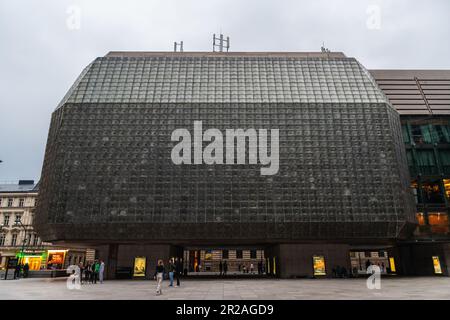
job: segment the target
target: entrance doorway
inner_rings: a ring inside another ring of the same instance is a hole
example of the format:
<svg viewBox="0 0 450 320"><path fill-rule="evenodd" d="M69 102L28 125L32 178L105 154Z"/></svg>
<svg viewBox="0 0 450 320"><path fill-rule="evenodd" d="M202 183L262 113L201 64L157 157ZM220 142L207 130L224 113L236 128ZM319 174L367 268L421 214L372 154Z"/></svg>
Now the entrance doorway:
<svg viewBox="0 0 450 320"><path fill-rule="evenodd" d="M229 248L185 248L183 255L183 261L184 273L188 275L219 275L223 274L232 275L262 275L266 274L266 260L263 248L247 248L231 247Z"/></svg>
<svg viewBox="0 0 450 320"><path fill-rule="evenodd" d="M395 266L392 266L394 262L392 258L390 259L386 250L383 249L375 251L373 250L357 251L350 251L351 271L353 275L362 274L367 274L367 268L371 265L375 265L379 267L382 274L393 273L395 272Z"/></svg>

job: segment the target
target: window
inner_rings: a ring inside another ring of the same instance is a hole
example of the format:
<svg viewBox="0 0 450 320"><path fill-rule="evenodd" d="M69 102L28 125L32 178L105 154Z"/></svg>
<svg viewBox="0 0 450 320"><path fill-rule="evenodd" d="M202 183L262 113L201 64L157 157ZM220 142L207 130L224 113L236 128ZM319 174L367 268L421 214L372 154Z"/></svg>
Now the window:
<svg viewBox="0 0 450 320"><path fill-rule="evenodd" d="M17 234L12 234L11 242L11 246L16 246L17 240Z"/></svg>
<svg viewBox="0 0 450 320"><path fill-rule="evenodd" d="M15 223L18 224L21 222L22 215L20 214L16 214L15 217Z"/></svg>
<svg viewBox="0 0 450 320"><path fill-rule="evenodd" d="M27 236L27 240L26 245L30 245L31 243L32 234L30 232Z"/></svg>
<svg viewBox="0 0 450 320"><path fill-rule="evenodd" d="M443 179L443 183L445 192L445 194L449 200L450 198L450 179Z"/></svg>
<svg viewBox="0 0 450 320"><path fill-rule="evenodd" d="M402 134L404 143L409 143L410 141L407 125L405 124L403 124L402 127Z"/></svg>
<svg viewBox="0 0 450 320"><path fill-rule="evenodd" d="M411 125L411 132L413 141L417 144L432 143L432 133L431 126L427 124L423 125Z"/></svg>
<svg viewBox="0 0 450 320"><path fill-rule="evenodd" d="M19 207L24 207L24 200L25 199L21 198L19 200Z"/></svg>
<svg viewBox="0 0 450 320"><path fill-rule="evenodd" d="M429 181L427 182L423 182L421 185L422 192L423 198L423 203L444 203L444 198L442 192L441 194L440 186L440 182L438 181Z"/></svg>
<svg viewBox="0 0 450 320"><path fill-rule="evenodd" d="M432 150L417 150L416 155L417 155L417 159L416 159L419 171L423 174L432 174L437 173L436 158L435 160L434 151Z"/></svg>
<svg viewBox="0 0 450 320"><path fill-rule="evenodd" d="M229 255L229 251L227 250L222 250L222 259L228 259Z"/></svg>
<svg viewBox="0 0 450 320"><path fill-rule="evenodd" d="M449 231L449 225L448 214L444 212L429 212L428 214L428 218L429 224L431 227L432 232L437 233L448 233Z"/></svg>
<svg viewBox="0 0 450 320"><path fill-rule="evenodd" d="M13 203L13 199L11 198L8 199L8 204L7 205L8 207L12 207Z"/></svg>
<svg viewBox="0 0 450 320"><path fill-rule="evenodd" d="M1 235L0 233L0 246L4 246L5 244L6 235L2 233Z"/></svg>
<svg viewBox="0 0 450 320"><path fill-rule="evenodd" d="M243 251L241 250L236 250L236 258L238 259L242 259L243 257Z"/></svg>
<svg viewBox="0 0 450 320"><path fill-rule="evenodd" d="M450 174L450 151L448 150L439 150L439 155L441 162L443 168L444 174Z"/></svg>
<svg viewBox="0 0 450 320"><path fill-rule="evenodd" d="M437 142L442 143L450 143L450 126L446 125L435 125L435 130L436 134Z"/></svg>
<svg viewBox="0 0 450 320"><path fill-rule="evenodd" d="M250 250L250 257L251 259L255 259L257 258L257 254L256 250Z"/></svg>
<svg viewBox="0 0 450 320"><path fill-rule="evenodd" d="M9 217L9 215L5 215L4 218L4 224L3 222L4 226L9 226L10 215Z"/></svg>

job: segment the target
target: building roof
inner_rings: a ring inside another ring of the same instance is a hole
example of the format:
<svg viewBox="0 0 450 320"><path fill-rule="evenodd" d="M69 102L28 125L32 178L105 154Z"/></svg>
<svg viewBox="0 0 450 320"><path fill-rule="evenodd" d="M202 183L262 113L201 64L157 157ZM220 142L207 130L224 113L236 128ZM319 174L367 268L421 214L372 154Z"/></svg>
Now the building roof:
<svg viewBox="0 0 450 320"><path fill-rule="evenodd" d="M38 192L38 187L39 183L34 183L34 181L32 180L19 180L19 182L17 183L0 183L0 193L21 193Z"/></svg>
<svg viewBox="0 0 450 320"><path fill-rule="evenodd" d="M450 70L370 70L370 72L390 101L400 114L407 115L450 115Z"/></svg>
<svg viewBox="0 0 450 320"><path fill-rule="evenodd" d="M106 56L95 59L81 74L59 105L67 103L234 103L360 103L370 102L374 103L387 101L369 73L356 59L346 57L343 53L299 52L248 52L242 53L182 52L110 52Z"/></svg>

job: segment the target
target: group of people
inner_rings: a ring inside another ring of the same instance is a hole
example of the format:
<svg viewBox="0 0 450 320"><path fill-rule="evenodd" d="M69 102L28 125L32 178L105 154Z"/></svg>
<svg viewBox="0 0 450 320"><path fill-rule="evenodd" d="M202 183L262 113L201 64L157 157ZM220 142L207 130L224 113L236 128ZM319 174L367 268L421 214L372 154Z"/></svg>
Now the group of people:
<svg viewBox="0 0 450 320"><path fill-rule="evenodd" d="M221 276L223 275L224 277L227 273L228 269L228 265L227 261L224 261L222 264L222 261L220 261L219 266L219 272Z"/></svg>
<svg viewBox="0 0 450 320"><path fill-rule="evenodd" d="M167 270L169 278L169 287L174 287L174 278L176 279L176 283L175 287L179 287L181 285L180 280L183 270L183 266L182 259L177 258L173 258L169 260ZM162 293L162 283L164 279L164 275L166 274L166 269L163 260L159 259L155 271L154 278L157 281L156 294L161 295Z"/></svg>
<svg viewBox="0 0 450 320"><path fill-rule="evenodd" d="M28 277L29 269L29 264L27 263L24 264L18 263L15 268L14 271L14 279L19 279L22 275L24 279Z"/></svg>
<svg viewBox="0 0 450 320"><path fill-rule="evenodd" d="M254 274L254 264L252 263L251 262L249 266L248 266L244 264L239 264L238 267L239 272L245 273L249 273ZM264 263L261 261L259 261L257 265L257 273L260 274L264 274L265 270Z"/></svg>
<svg viewBox="0 0 450 320"><path fill-rule="evenodd" d="M84 283L89 284L87 283L96 284L98 280L102 284L104 279L105 264L103 260L96 260L92 262L88 262L85 266L81 261L78 266L80 269L80 281L82 285Z"/></svg>

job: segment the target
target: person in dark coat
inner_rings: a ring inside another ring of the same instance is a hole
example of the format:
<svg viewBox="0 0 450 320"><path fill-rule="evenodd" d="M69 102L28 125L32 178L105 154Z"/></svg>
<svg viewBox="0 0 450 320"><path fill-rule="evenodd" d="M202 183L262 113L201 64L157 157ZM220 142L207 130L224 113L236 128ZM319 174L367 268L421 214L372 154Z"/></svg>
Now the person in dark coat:
<svg viewBox="0 0 450 320"><path fill-rule="evenodd" d="M176 285L177 287L180 286L180 278L182 275L183 271L183 267L182 258L176 258L175 264L176 270L175 274L176 278Z"/></svg>
<svg viewBox="0 0 450 320"><path fill-rule="evenodd" d="M19 278L20 278L21 266L22 265L18 263L15 268L14 275L14 279Z"/></svg>
<svg viewBox="0 0 450 320"><path fill-rule="evenodd" d="M225 276L227 272L228 268L228 266L227 261L224 261L223 266L223 275Z"/></svg>
<svg viewBox="0 0 450 320"><path fill-rule="evenodd" d="M220 261L219 264L219 274L222 275L223 267L222 261Z"/></svg>

